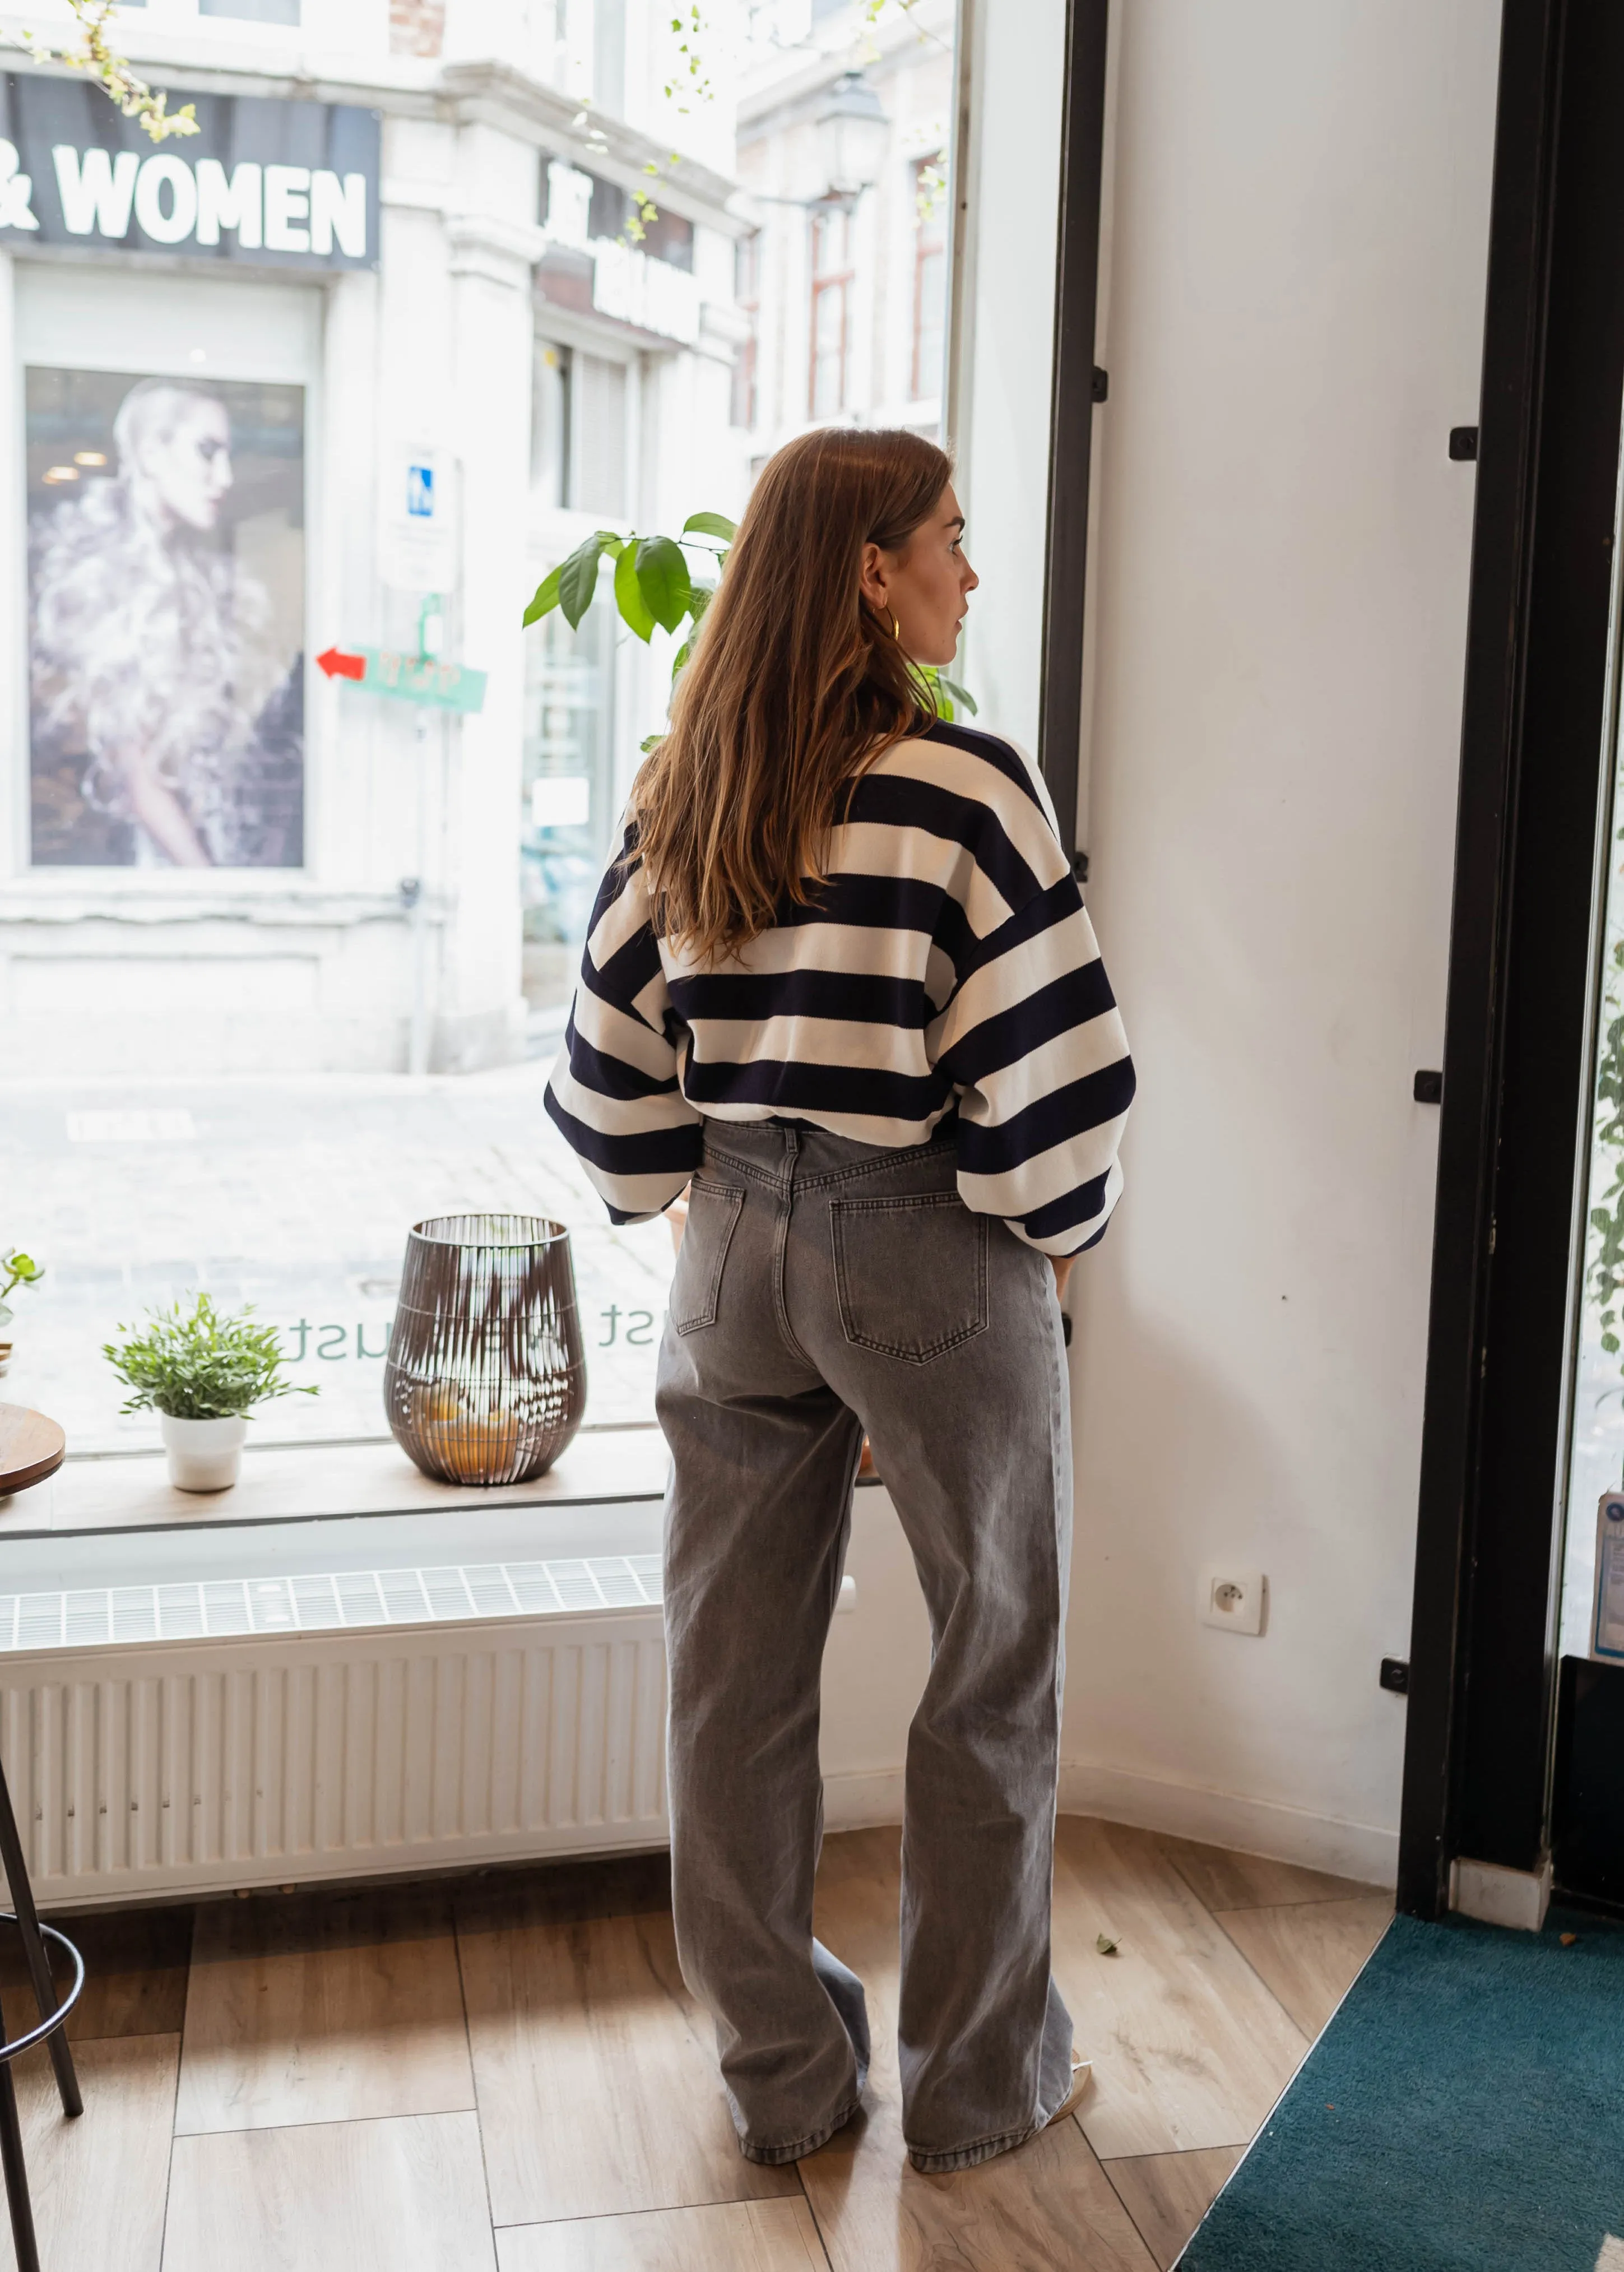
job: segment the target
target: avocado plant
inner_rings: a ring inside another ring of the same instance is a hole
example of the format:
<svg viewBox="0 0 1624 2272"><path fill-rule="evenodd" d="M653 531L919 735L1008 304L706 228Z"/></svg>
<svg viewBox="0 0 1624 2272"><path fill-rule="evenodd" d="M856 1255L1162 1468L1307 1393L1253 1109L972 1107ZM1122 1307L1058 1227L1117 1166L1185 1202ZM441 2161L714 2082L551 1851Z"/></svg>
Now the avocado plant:
<svg viewBox="0 0 1624 2272"><path fill-rule="evenodd" d="M672 662L673 683L690 657L693 639L722 573L737 527L729 517L710 511L691 514L677 538L596 529L542 580L524 613L524 625L530 626L557 608L574 631L601 591L602 563L612 560L611 602L625 626L647 645L656 626L680 640ZM932 665L917 665L917 673L941 717L951 723L960 707L975 715L977 704L965 688Z"/></svg>

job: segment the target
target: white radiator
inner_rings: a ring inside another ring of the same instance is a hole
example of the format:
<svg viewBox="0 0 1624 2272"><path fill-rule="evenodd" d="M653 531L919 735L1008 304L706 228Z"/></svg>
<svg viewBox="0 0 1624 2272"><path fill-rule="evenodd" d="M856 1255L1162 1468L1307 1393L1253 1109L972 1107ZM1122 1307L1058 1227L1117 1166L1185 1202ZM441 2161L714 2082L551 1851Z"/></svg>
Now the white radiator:
<svg viewBox="0 0 1624 2272"><path fill-rule="evenodd" d="M0 1746L37 1895L43 1905L116 1902L165 1895L460 1866L493 1860L658 1845L665 1837L663 1647L653 1584L619 1580L620 1607L567 1607L560 1581L550 1612L462 1616L450 1572L431 1572L415 1622L408 1592L379 1585L377 1615L300 1603L285 1618L253 1601L224 1634L207 1603L180 1640L173 1599L146 1610L130 1596L65 1595L56 1647L29 1645L50 1615L45 1596L29 1596L0 1643ZM467 1573L469 1601L496 1585L489 1570Z"/></svg>

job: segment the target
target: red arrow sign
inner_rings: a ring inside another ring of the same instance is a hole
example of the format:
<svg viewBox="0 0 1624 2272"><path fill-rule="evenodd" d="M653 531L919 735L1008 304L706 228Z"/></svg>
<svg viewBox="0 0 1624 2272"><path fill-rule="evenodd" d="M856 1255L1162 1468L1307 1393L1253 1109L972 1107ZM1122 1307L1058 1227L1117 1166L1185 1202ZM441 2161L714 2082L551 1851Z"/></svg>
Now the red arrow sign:
<svg viewBox="0 0 1624 2272"><path fill-rule="evenodd" d="M329 677L342 676L358 682L364 681L367 665L365 655L344 653L334 646L329 648L316 658L318 668Z"/></svg>

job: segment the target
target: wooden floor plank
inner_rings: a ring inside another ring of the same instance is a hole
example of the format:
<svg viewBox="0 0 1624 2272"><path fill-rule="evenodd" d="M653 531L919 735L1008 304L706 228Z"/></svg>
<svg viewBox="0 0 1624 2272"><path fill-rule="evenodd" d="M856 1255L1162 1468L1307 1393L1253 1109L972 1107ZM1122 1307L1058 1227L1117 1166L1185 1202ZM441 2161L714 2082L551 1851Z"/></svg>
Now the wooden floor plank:
<svg viewBox="0 0 1624 2272"><path fill-rule="evenodd" d="M1175 1864L1196 1895L1210 1910L1269 1907L1366 1896L1378 1890L1358 1881L1294 1865L1160 1835L1156 1842Z"/></svg>
<svg viewBox="0 0 1624 2272"><path fill-rule="evenodd" d="M66 2024L70 2040L101 2040L131 2034L179 2034L183 2023L193 1912L190 1904L120 1912L91 1913L61 1920L60 1928L81 1952L87 1973L84 1990ZM14 1927L0 1934L0 1999L8 2032L20 2032L36 2023L38 2016ZM59 1951L53 1959L59 1983L65 1989L71 1974Z"/></svg>
<svg viewBox="0 0 1624 2272"><path fill-rule="evenodd" d="M1218 1912L1216 1918L1310 2041L1323 2029L1391 1922L1395 1908L1391 1895L1378 1895L1342 1902Z"/></svg>
<svg viewBox="0 0 1624 2272"><path fill-rule="evenodd" d="M1054 1972L1073 2016L1079 2052L1094 2061L1094 2087L1078 2113L1082 2128L1101 2158L1246 2144L1306 2052L1306 2041L1201 1902L1151 1834L1082 1818L1063 1818L1058 1827L1053 1939ZM1102 1956L1096 1941L1101 1932L1115 1938L1119 1953Z"/></svg>
<svg viewBox="0 0 1624 2272"><path fill-rule="evenodd" d="M495 2261L475 2117L470 2112L186 2136L175 2141L162 2272L494 2272Z"/></svg>
<svg viewBox="0 0 1624 2272"><path fill-rule="evenodd" d="M184 2033L176 2128L178 2134L470 2110L474 2093L450 1909L444 1898L403 1895L354 1900L211 1903L199 1908Z"/></svg>
<svg viewBox="0 0 1624 2272"><path fill-rule="evenodd" d="M804 2197L775 2201L715 2205L503 2229L497 2235L499 2272L827 2272L827 2261Z"/></svg>
<svg viewBox="0 0 1624 2272"><path fill-rule="evenodd" d="M897 1977L898 1833L882 1830L842 1835L827 1841L819 1885L819 1937L864 1978L873 2042L870 2081L863 2115L799 2167L834 2272L1152 2272L1151 2258L1077 2126L1069 2117L1015 2151L963 2172L923 2177L908 2164L902 2138L894 2035Z"/></svg>
<svg viewBox="0 0 1624 2272"><path fill-rule="evenodd" d="M1106 2173L1153 2253L1160 2272L1169 2272L1240 2158L1241 2149L1225 2148L1111 2161L1104 2164Z"/></svg>
<svg viewBox="0 0 1624 2272"><path fill-rule="evenodd" d="M17 2083L37 2241L44 2272L159 2272L180 2038L174 2035L139 2034L77 2044L74 2056L86 2111L71 2121L64 2118L48 2058L42 2050L17 2063ZM0 2210L0 2268L16 2272L9 2218Z"/></svg>
<svg viewBox="0 0 1624 2272"><path fill-rule="evenodd" d="M790 2195L799 2191L794 2168L761 2168L741 2156L717 2074L713 2026L681 1981L670 1917L657 1913L559 1923L545 1916L499 1925L483 1912L459 1932L476 2088L496 2223L503 2226Z"/></svg>
<svg viewBox="0 0 1624 2272"><path fill-rule="evenodd" d="M467 1931L501 1926L521 1917L526 1922L573 1923L600 1917L670 1913L671 1906L670 1852L613 1854L490 1869L459 1882L455 1913L460 1925Z"/></svg>

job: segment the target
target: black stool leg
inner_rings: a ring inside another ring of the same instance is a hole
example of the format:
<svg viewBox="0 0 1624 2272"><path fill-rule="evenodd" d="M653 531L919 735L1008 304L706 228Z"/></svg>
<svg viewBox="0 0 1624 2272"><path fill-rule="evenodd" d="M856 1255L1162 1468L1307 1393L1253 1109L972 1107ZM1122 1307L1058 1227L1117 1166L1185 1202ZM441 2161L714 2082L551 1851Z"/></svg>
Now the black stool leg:
<svg viewBox="0 0 1624 2272"><path fill-rule="evenodd" d="M4 1772L0 1768L0 1863L8 1884L41 2019L48 2018L58 2007L48 1955L41 1938L21 1844ZM72 2117L83 2113L83 2103L65 2031L60 2028L47 2039L64 2113ZM0 2102L0 2130L5 2122L4 2104ZM6 2087L10 2092L10 2073L6 2069ZM11 2119L15 2131L14 2099Z"/></svg>
<svg viewBox="0 0 1624 2272"><path fill-rule="evenodd" d="M0 2169L3 2172L19 2272L41 2272L15 2091L10 2062L0 2064Z"/></svg>

